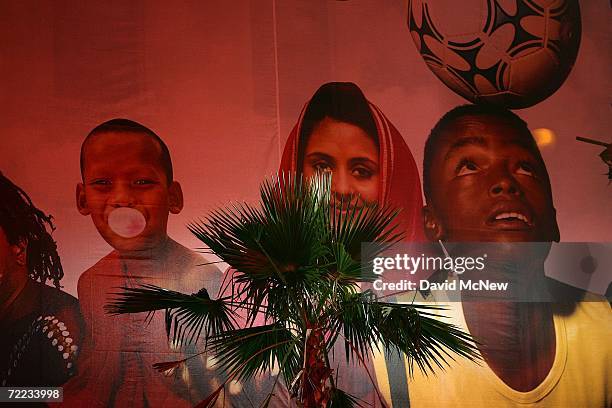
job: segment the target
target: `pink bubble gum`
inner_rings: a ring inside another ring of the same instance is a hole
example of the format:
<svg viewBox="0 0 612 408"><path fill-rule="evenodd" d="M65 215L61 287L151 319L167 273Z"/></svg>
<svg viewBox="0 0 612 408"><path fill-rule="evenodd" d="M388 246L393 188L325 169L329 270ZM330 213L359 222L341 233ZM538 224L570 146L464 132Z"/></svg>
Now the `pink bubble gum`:
<svg viewBox="0 0 612 408"><path fill-rule="evenodd" d="M146 221L142 213L136 209L125 207L120 207L111 212L108 217L108 224L112 231L124 238L132 238L137 236L142 233L146 226Z"/></svg>

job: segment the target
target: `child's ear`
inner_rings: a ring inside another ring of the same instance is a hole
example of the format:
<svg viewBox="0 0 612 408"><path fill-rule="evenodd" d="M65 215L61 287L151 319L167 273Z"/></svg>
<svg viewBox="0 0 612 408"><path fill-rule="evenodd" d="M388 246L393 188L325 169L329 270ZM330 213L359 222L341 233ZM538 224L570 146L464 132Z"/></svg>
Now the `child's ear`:
<svg viewBox="0 0 612 408"><path fill-rule="evenodd" d="M436 241L440 240L444 238L444 232L443 227L436 214L434 209L431 206L427 205L423 207L422 213L423 211L424 228L426 236L430 241Z"/></svg>
<svg viewBox="0 0 612 408"><path fill-rule="evenodd" d="M83 183L78 183L76 189L76 200L77 208L80 214L85 215L90 215L91 212L88 207L84 189L84 187Z"/></svg>
<svg viewBox="0 0 612 408"><path fill-rule="evenodd" d="M173 180L169 187L169 209L170 213L175 214L180 213L183 208L184 203L183 200L183 196L182 189L179 183Z"/></svg>
<svg viewBox="0 0 612 408"><path fill-rule="evenodd" d="M27 262L27 241L23 240L22 240L17 243L18 244L12 245L11 244L11 249L13 253L15 256L17 264L21 266L26 266Z"/></svg>

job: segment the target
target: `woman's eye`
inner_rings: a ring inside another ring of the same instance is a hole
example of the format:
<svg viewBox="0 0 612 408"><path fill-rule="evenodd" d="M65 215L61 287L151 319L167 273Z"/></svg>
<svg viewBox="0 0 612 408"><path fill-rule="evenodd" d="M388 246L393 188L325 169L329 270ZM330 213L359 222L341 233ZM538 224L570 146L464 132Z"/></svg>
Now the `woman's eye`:
<svg viewBox="0 0 612 408"><path fill-rule="evenodd" d="M364 179L371 178L373 174L373 171L367 168L363 167L357 167L352 169L352 175L355 177Z"/></svg>
<svg viewBox="0 0 612 408"><path fill-rule="evenodd" d="M475 173L479 170L479 168L473 161L469 160L463 160L457 165L456 170L456 175L459 176L467 175Z"/></svg>
<svg viewBox="0 0 612 408"><path fill-rule="evenodd" d="M533 176L531 177L535 176L535 173L534 168L530 163L526 162L520 162L517 168L516 173L522 175Z"/></svg>
<svg viewBox="0 0 612 408"><path fill-rule="evenodd" d="M315 170L316 171L321 173L326 172L332 172L332 168L329 163L325 162L319 162L312 165Z"/></svg>

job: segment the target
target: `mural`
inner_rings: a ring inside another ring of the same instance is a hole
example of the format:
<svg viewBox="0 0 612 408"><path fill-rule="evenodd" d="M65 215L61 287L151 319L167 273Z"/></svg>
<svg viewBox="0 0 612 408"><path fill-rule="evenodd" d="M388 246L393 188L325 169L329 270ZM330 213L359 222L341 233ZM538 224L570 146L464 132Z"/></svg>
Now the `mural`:
<svg viewBox="0 0 612 408"><path fill-rule="evenodd" d="M545 255L520 268L521 273L576 293L571 302L489 304L469 295L447 309L451 321L480 341L481 365L460 359L434 377L425 377L404 358L374 352L366 358L371 377L355 374L338 355L336 370L349 373L337 380L351 393L374 406L520 406L611 406L612 351L607 340L612 333L612 315L605 293L611 280L610 259L610 166L612 9L608 2L568 0L442 0L256 1L171 4L138 0L110 4L74 2L5 2L0 6L2 45L0 50L2 203L0 207L0 345L0 380L3 386L63 386L64 406L195 406L224 382L212 355L204 354L202 344L186 346L168 342L164 312L110 315L104 307L124 288L151 284L191 295L205 288L212 298L218 294L229 266L205 251L186 225L233 201L256 203L261 181L280 171L332 174L332 198L341 213L379 203L403 208L398 218L406 242L430 242L438 252L452 242L545 242L553 255L563 250L553 242L581 242L565 264L576 276L558 274ZM279 373L273 370L272 377L226 384L217 406L258 406ZM272 406L292 405L291 386L280 379ZM449 300L423 291L409 299L449 306ZM152 364L174 361L197 355L162 375ZM391 300L405 305L407 298L399 294Z"/></svg>

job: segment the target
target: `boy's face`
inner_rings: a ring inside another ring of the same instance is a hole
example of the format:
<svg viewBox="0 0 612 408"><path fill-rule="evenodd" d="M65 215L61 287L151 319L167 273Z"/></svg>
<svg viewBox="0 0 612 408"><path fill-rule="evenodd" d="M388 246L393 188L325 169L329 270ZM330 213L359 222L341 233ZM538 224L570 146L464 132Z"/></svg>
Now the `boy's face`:
<svg viewBox="0 0 612 408"><path fill-rule="evenodd" d="M166 239L167 219L170 212L175 214L181 211L183 204L181 188L178 183L168 180L161 162L161 146L150 136L142 133L128 132L106 132L93 135L85 144L83 154L84 163L83 174L83 182L77 185L77 204L80 214L91 215L95 226L103 238L113 247L119 251L130 251L154 248ZM115 226L112 220L125 218L125 213L131 214L126 208L139 211L132 211L137 217L132 222L141 223L138 235L121 233L122 229ZM118 217L110 214L116 209L121 209L118 213L124 214Z"/></svg>
<svg viewBox="0 0 612 408"><path fill-rule="evenodd" d="M531 138L505 119L486 115L462 117L454 121L444 132L438 142L431 166L431 200L425 208L425 228L430 239L461 242L543 242L558 241L559 235L549 182L544 165Z"/></svg>

